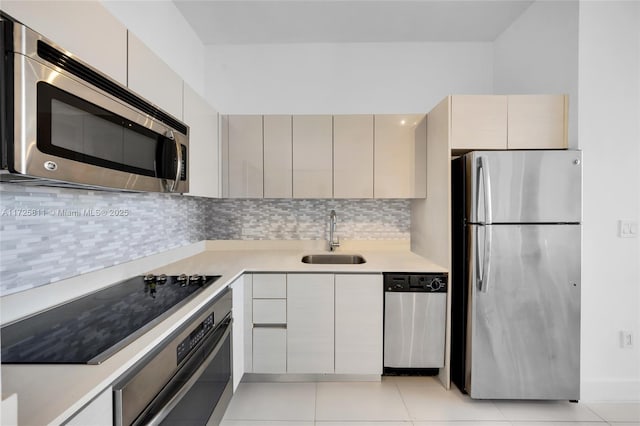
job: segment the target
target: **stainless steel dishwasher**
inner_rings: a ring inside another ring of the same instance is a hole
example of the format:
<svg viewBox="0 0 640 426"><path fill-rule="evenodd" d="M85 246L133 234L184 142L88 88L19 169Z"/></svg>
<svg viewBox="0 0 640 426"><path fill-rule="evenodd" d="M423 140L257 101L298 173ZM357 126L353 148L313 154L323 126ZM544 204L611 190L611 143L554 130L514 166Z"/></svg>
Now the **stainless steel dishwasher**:
<svg viewBox="0 0 640 426"><path fill-rule="evenodd" d="M428 369L436 369L444 366L447 285L447 273L424 273L416 274L384 273L384 352L383 365L386 374L404 370L406 372Z"/></svg>

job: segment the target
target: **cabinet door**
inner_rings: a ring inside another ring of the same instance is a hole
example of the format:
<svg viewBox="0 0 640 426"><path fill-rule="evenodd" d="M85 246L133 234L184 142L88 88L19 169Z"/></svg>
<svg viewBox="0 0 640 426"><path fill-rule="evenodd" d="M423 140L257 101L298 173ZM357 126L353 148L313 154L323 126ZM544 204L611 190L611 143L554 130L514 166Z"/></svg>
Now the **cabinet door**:
<svg viewBox="0 0 640 426"><path fill-rule="evenodd" d="M219 182L218 135L218 113L190 87L185 84L184 99L184 121L189 127L189 156L188 163L189 185L189 195L214 198L219 196Z"/></svg>
<svg viewBox="0 0 640 426"><path fill-rule="evenodd" d="M219 164L221 169L220 176L220 190L222 198L229 198L229 139L228 141L229 133L229 116L225 115L221 115L219 118L219 123L220 131L219 135L220 139L220 153L221 159Z"/></svg>
<svg viewBox="0 0 640 426"><path fill-rule="evenodd" d="M263 198L263 126L262 115L229 115L228 120L228 185L230 198Z"/></svg>
<svg viewBox="0 0 640 426"><path fill-rule="evenodd" d="M112 388L108 388L75 414L66 424L72 426L83 426L87 425L102 426L111 426L113 423L113 392Z"/></svg>
<svg viewBox="0 0 640 426"><path fill-rule="evenodd" d="M287 373L334 373L334 276L330 274L288 274L287 293Z"/></svg>
<svg viewBox="0 0 640 426"><path fill-rule="evenodd" d="M337 274L335 278L335 373L348 374L382 374L383 326L383 287L382 276L378 274L368 274L364 275L356 274L343 275Z"/></svg>
<svg viewBox="0 0 640 426"><path fill-rule="evenodd" d="M287 330L284 328L260 327L253 328L253 373L286 373L287 369Z"/></svg>
<svg viewBox="0 0 640 426"><path fill-rule="evenodd" d="M232 305L232 313L234 322L232 331L233 369L233 388L236 389L245 372L251 372L251 368L246 368L248 363L250 367L252 350L251 343L252 316L251 303L251 274L246 274L237 278L230 286L233 292Z"/></svg>
<svg viewBox="0 0 640 426"><path fill-rule="evenodd" d="M373 198L373 115L342 115L334 117L334 123L333 136L334 140L333 159L333 198Z"/></svg>
<svg viewBox="0 0 640 426"><path fill-rule="evenodd" d="M179 75L172 70L167 64L152 51L138 38L128 31L128 87L178 119L183 119L183 82Z"/></svg>
<svg viewBox="0 0 640 426"><path fill-rule="evenodd" d="M423 182L426 171L426 133L425 115L376 115L374 119L374 198L418 198L425 197L426 181Z"/></svg>
<svg viewBox="0 0 640 426"><path fill-rule="evenodd" d="M564 95L508 95L508 149L564 149L568 148L567 133L567 106L568 98Z"/></svg>
<svg viewBox="0 0 640 426"><path fill-rule="evenodd" d="M264 123L264 198L291 198L293 194L293 165L292 151L293 147L292 134L292 117L288 115L267 115L263 117Z"/></svg>
<svg viewBox="0 0 640 426"><path fill-rule="evenodd" d="M81 60L111 77L123 85L127 84L127 28L105 9L101 2L96 0L86 1L41 1L3 0L1 4L2 10L52 41Z"/></svg>
<svg viewBox="0 0 640 426"><path fill-rule="evenodd" d="M451 97L451 149L471 150L492 149L507 149L507 97L500 95L456 95Z"/></svg>
<svg viewBox="0 0 640 426"><path fill-rule="evenodd" d="M293 116L293 198L332 198L332 192L332 115L310 115L308 116Z"/></svg>

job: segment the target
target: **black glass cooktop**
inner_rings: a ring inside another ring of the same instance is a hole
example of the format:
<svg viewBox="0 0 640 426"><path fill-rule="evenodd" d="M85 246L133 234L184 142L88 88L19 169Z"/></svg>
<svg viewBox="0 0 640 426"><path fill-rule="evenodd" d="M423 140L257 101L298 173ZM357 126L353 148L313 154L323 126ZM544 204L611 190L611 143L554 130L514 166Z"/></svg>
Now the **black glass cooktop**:
<svg viewBox="0 0 640 426"><path fill-rule="evenodd" d="M176 310L203 289L217 280L220 276L163 276L148 275L132 278L91 294L4 327L0 331L1 363L68 364L98 364L120 349Z"/></svg>

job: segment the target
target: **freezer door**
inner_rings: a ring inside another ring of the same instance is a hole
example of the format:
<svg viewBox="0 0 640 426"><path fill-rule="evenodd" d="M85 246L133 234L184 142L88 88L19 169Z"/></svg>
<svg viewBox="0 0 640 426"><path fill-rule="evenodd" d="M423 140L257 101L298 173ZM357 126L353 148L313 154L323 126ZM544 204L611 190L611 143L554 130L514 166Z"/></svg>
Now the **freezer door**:
<svg viewBox="0 0 640 426"><path fill-rule="evenodd" d="M473 263L470 267L469 290L470 294L466 367L466 389L472 398L493 399L552 399L579 400L580 328L580 225L490 225L467 227ZM491 242L487 251L485 243L487 237Z"/></svg>
<svg viewBox="0 0 640 426"><path fill-rule="evenodd" d="M466 199L466 219L470 223L581 223L582 204L581 199L582 177L581 151L476 151L465 155L466 188L469 188Z"/></svg>

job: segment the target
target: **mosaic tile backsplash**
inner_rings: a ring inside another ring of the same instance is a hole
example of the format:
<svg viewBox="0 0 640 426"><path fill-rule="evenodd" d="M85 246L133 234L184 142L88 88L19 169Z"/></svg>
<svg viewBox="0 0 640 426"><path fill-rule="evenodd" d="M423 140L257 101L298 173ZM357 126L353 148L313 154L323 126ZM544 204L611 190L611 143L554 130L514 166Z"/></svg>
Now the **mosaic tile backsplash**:
<svg viewBox="0 0 640 426"><path fill-rule="evenodd" d="M327 238L329 210L335 209L338 216L337 235L342 239L361 240L394 239L408 240L410 236L410 200L247 200L213 199L154 193L128 193L28 186L0 183L0 294L4 295L44 285L73 276L147 256L202 240L315 240Z"/></svg>

